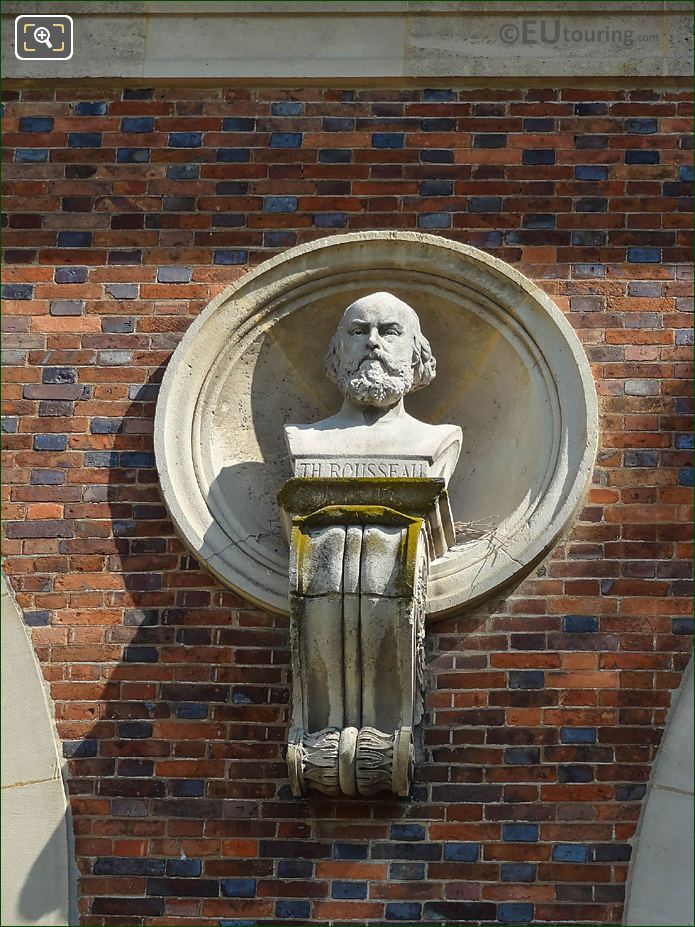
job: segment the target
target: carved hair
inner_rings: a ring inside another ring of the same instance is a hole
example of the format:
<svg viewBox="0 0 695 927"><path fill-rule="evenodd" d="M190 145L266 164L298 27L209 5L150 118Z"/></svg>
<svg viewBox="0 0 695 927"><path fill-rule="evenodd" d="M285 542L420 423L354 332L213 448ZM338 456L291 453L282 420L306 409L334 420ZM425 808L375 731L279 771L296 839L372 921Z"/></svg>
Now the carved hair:
<svg viewBox="0 0 695 927"><path fill-rule="evenodd" d="M415 312L411 309L415 323L415 331L413 339L413 355L412 359L413 381L411 392L428 386L436 376L436 360L433 354L429 343L420 330L419 320ZM325 372L328 378L335 383L339 382L340 355L342 340L342 320L337 330L332 338L324 359Z"/></svg>

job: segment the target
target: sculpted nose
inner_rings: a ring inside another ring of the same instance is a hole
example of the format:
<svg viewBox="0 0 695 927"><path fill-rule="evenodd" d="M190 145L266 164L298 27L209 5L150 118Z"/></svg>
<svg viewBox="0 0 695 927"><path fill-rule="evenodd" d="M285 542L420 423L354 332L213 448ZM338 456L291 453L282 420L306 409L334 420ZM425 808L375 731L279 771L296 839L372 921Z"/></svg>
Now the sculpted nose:
<svg viewBox="0 0 695 927"><path fill-rule="evenodd" d="M377 327L372 327L370 330L367 342L367 346L371 349L378 347L381 343L381 341Z"/></svg>

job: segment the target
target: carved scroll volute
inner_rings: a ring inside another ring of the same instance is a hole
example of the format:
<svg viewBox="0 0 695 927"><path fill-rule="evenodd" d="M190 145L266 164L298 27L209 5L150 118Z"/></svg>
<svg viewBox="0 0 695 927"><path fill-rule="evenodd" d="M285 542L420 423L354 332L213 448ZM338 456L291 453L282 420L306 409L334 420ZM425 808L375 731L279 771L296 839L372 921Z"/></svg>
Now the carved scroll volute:
<svg viewBox="0 0 695 927"><path fill-rule="evenodd" d="M368 481L296 480L288 481L279 497L291 526L291 637L293 664L293 720L288 746L288 765L293 794L302 795L312 788L329 795L370 796L387 791L402 797L410 793L414 764L413 730L422 718L422 664L427 573L431 540L427 526L427 513L444 490L442 480L393 480L388 487L372 483L370 492L377 500L385 488L405 512L381 505L366 505L358 500L369 490ZM321 505L331 495L337 504Z"/></svg>

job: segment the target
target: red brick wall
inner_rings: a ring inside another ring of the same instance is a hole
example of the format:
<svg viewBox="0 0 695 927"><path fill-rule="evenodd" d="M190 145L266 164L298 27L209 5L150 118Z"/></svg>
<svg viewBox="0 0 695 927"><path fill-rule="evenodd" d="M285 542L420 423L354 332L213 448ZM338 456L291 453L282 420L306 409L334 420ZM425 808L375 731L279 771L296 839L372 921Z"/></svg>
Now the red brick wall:
<svg viewBox="0 0 695 927"><path fill-rule="evenodd" d="M396 90L37 89L9 90L5 119L5 564L50 686L69 767L84 924L192 924L408 920L619 923L630 848L650 767L689 646L690 348L688 93L594 89ZM602 441L590 496L570 535L516 592L486 608L445 621L430 632L426 751L411 801L292 800L284 763L289 685L287 620L261 613L222 588L186 554L163 509L153 463L151 434L157 388L169 356L191 320L226 284L280 249L334 232L375 228L426 229L482 248L518 267L551 294L579 334L593 367L602 409Z"/></svg>

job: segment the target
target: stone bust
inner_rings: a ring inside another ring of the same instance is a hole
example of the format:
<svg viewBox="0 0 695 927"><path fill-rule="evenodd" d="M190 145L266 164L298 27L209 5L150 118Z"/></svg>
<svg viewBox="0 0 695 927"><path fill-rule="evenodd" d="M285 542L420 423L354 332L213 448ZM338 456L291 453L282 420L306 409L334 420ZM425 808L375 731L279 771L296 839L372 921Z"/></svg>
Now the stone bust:
<svg viewBox="0 0 695 927"><path fill-rule="evenodd" d="M405 411L404 398L408 393L427 386L436 376L436 362L427 340L422 334L417 313L406 303L388 292L378 292L358 299L347 307L329 347L325 361L326 375L336 383L345 399L337 414L312 424L285 426L286 439L295 476L338 477L442 477L448 482L459 456L462 437L461 429L453 424L432 425L418 420Z"/></svg>

